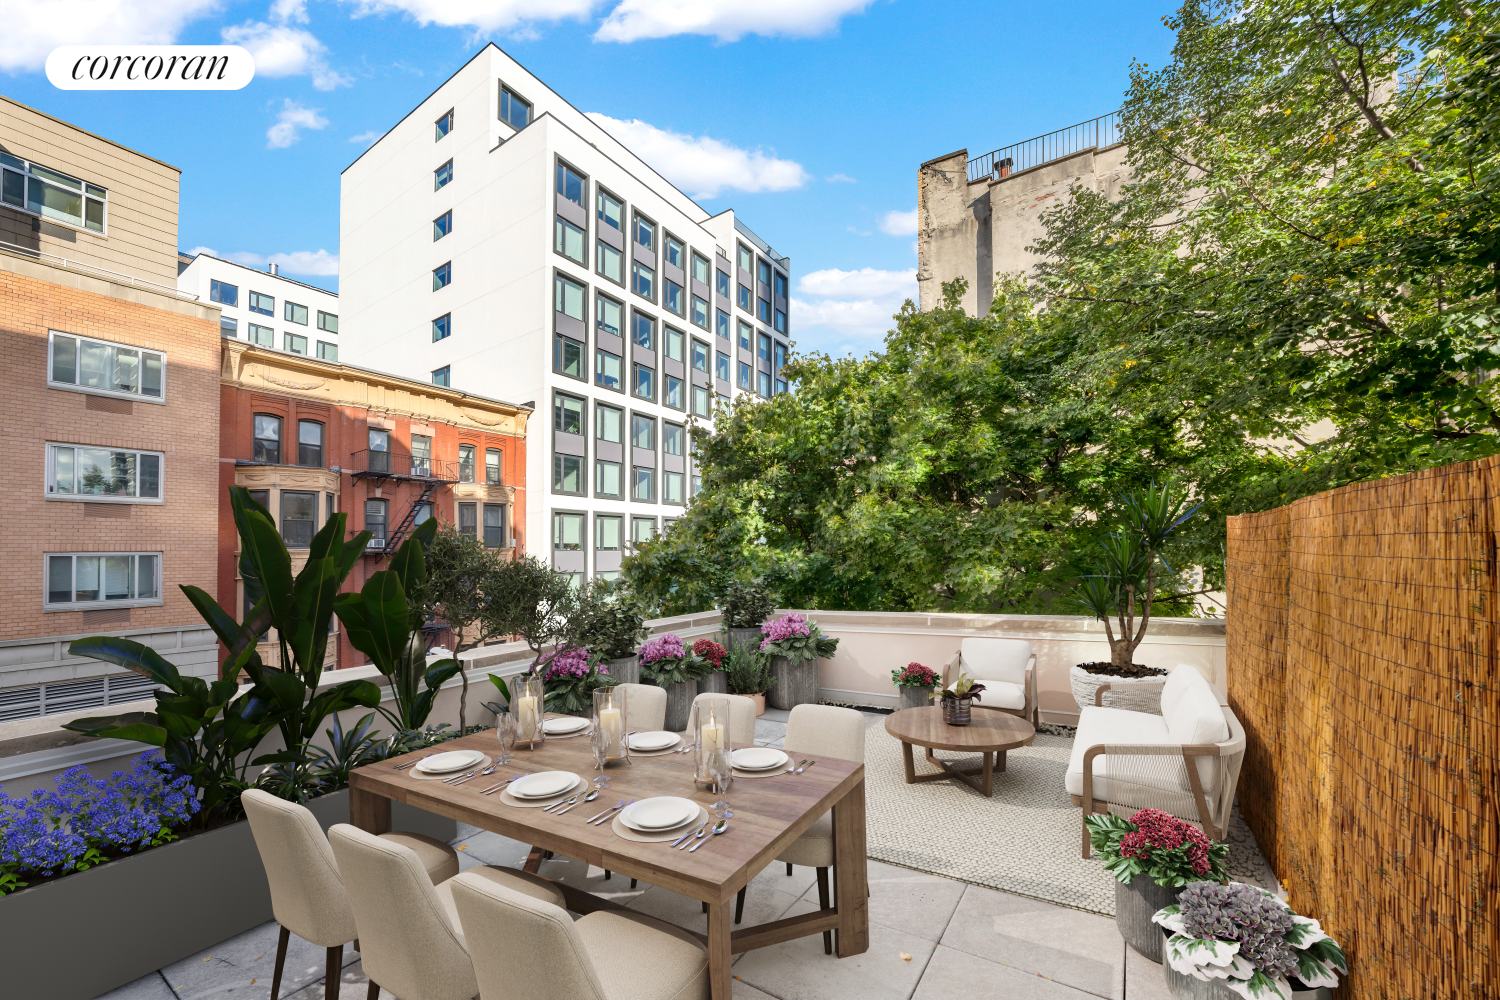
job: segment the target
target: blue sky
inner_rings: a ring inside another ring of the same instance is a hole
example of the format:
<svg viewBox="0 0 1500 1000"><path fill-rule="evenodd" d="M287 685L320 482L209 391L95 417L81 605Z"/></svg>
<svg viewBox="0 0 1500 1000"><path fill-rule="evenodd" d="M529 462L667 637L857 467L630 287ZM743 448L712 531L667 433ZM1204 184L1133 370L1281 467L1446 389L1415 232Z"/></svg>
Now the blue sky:
<svg viewBox="0 0 1500 1000"><path fill-rule="evenodd" d="M500 0L93 0L62 19L48 0L0 0L0 92L183 169L179 242L184 250L205 247L250 264L272 259L301 279L337 290L339 173L378 135L395 123L487 42L493 40L580 109L619 121L628 145L714 212L731 207L794 265L793 333L800 349L861 354L880 345L891 314L914 289L916 168L922 161L965 147L974 155L1115 110L1133 58L1163 65L1172 40L1160 18L1173 8L1168 2L967 4L882 0ZM56 90L40 69L55 45L124 42L208 44L242 43L257 56L257 77L246 89L230 92L101 92Z"/></svg>

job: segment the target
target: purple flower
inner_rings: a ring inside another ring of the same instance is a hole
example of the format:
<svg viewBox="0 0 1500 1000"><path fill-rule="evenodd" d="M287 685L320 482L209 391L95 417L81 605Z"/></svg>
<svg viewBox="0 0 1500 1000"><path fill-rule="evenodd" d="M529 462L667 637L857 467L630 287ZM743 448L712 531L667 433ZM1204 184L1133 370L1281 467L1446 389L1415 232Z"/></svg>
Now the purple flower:
<svg viewBox="0 0 1500 1000"><path fill-rule="evenodd" d="M792 612L760 626L764 638L759 648L764 651L771 645L793 637L810 635L810 630L805 616Z"/></svg>
<svg viewBox="0 0 1500 1000"><path fill-rule="evenodd" d="M589 653L587 649L569 644L558 649L542 665L547 668L543 680L551 680L570 677L579 678L587 676L590 672Z"/></svg>
<svg viewBox="0 0 1500 1000"><path fill-rule="evenodd" d="M639 654L639 662L643 664L667 660L681 660L687 655L681 638L674 634L668 633L647 642L640 647Z"/></svg>

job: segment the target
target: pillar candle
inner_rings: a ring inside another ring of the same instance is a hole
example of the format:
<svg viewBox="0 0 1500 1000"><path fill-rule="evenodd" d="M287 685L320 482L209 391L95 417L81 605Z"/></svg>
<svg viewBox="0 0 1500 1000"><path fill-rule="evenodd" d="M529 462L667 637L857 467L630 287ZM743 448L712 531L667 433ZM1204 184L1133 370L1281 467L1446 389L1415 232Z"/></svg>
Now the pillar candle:
<svg viewBox="0 0 1500 1000"><path fill-rule="evenodd" d="M529 741L536 737L538 719L536 698L531 696L521 696L517 702L517 739Z"/></svg>
<svg viewBox="0 0 1500 1000"><path fill-rule="evenodd" d="M607 756L613 758L623 755L622 740L624 729L621 709L611 708L600 709L598 724L603 737Z"/></svg>
<svg viewBox="0 0 1500 1000"><path fill-rule="evenodd" d="M723 725L712 719L702 727L700 742L704 752L723 749L725 745Z"/></svg>

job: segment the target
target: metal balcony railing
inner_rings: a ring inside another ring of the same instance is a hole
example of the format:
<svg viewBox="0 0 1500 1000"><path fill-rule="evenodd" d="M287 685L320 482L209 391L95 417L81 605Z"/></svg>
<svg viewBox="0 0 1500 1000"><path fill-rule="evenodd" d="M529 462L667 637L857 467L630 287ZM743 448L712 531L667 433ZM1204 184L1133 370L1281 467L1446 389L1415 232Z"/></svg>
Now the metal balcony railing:
<svg viewBox="0 0 1500 1000"><path fill-rule="evenodd" d="M441 462L430 459L366 449L351 454L351 464L347 470L355 477L393 478L443 482L459 482L459 462Z"/></svg>
<svg viewBox="0 0 1500 1000"><path fill-rule="evenodd" d="M968 161L968 180L972 182L984 179L1004 177L1091 148L1102 148L1121 141L1118 110L1104 116L995 150Z"/></svg>

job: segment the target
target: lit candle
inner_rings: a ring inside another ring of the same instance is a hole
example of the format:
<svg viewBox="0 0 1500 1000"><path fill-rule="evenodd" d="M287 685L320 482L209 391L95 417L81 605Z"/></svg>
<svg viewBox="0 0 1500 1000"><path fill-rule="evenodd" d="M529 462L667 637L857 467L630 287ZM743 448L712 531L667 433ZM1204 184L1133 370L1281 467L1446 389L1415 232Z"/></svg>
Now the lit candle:
<svg viewBox="0 0 1500 1000"><path fill-rule="evenodd" d="M612 758L621 756L623 752L621 744L624 729L623 718L621 710L616 708L604 708L599 711L599 719L598 724L603 737L607 756Z"/></svg>
<svg viewBox="0 0 1500 1000"><path fill-rule="evenodd" d="M517 736L519 740L530 741L535 739L538 721L537 708L537 699L533 696L521 696L517 702Z"/></svg>
<svg viewBox="0 0 1500 1000"><path fill-rule="evenodd" d="M711 715L709 721L701 728L700 741L701 746L705 752L724 749L724 727Z"/></svg>

